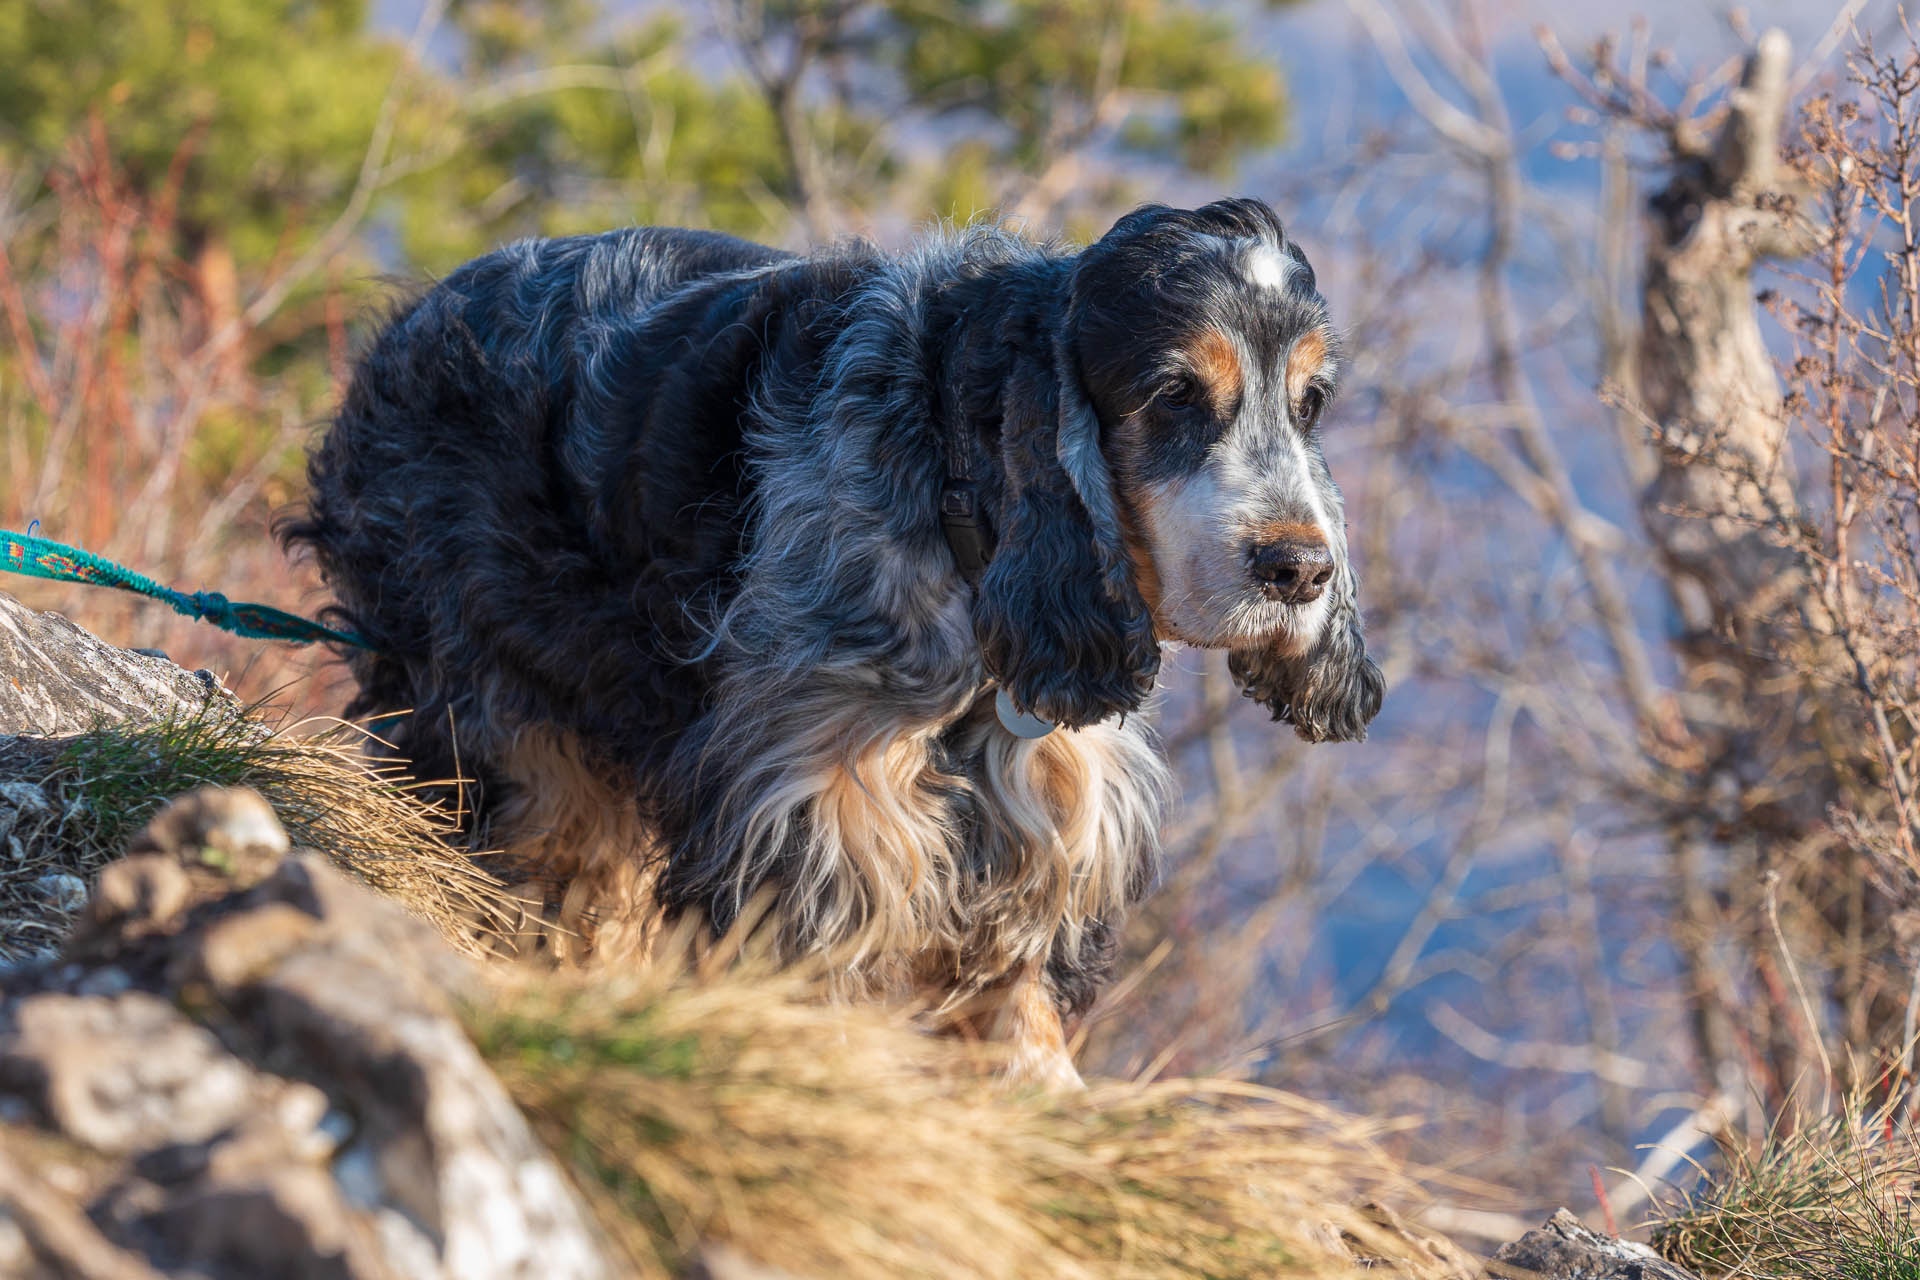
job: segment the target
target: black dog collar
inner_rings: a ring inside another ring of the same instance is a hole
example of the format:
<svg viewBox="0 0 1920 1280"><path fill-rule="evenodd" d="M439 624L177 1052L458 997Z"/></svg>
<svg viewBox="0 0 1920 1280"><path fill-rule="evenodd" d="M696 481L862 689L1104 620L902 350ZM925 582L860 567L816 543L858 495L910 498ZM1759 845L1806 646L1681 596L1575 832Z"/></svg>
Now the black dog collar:
<svg viewBox="0 0 1920 1280"><path fill-rule="evenodd" d="M974 484L963 476L949 474L942 489L940 513L943 532L960 573L969 585L977 589L991 557L992 541Z"/></svg>
<svg viewBox="0 0 1920 1280"><path fill-rule="evenodd" d="M973 437L965 422L954 422L946 435L947 472L940 497L940 514L943 532L960 574L976 590L992 555L993 541L973 478Z"/></svg>
<svg viewBox="0 0 1920 1280"><path fill-rule="evenodd" d="M976 592L993 553L993 537L971 476L970 437L963 429L951 433L947 441L948 471L941 493L940 515L943 532L959 573ZM1034 739L1048 735L1056 727L1052 722L1018 709L1002 682L995 693L995 710L1002 727L1019 739Z"/></svg>

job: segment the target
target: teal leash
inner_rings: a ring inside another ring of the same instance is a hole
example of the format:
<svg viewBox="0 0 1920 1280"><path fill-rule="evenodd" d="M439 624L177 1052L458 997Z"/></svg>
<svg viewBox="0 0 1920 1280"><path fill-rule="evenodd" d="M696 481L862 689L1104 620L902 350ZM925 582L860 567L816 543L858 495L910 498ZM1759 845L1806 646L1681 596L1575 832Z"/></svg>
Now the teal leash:
<svg viewBox="0 0 1920 1280"><path fill-rule="evenodd" d="M363 637L261 604L232 602L218 592L180 593L91 552L45 539L0 529L0 569L49 580L105 586L133 592L167 604L179 613L207 622L241 636L303 644L331 642L367 649L372 647Z"/></svg>

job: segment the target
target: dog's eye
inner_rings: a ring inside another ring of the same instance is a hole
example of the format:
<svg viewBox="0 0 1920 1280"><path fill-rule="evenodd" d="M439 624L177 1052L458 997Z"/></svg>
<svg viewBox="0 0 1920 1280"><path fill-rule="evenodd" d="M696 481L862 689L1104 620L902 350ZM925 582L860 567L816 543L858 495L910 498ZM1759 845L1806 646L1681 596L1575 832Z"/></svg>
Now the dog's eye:
<svg viewBox="0 0 1920 1280"><path fill-rule="evenodd" d="M1190 376L1183 376L1166 386L1159 395L1163 406L1173 409L1187 409L1202 399L1202 392L1197 380Z"/></svg>
<svg viewBox="0 0 1920 1280"><path fill-rule="evenodd" d="M1310 385L1303 392L1295 408L1294 414L1297 427L1303 431L1310 431L1316 426L1325 404L1325 393L1319 386Z"/></svg>

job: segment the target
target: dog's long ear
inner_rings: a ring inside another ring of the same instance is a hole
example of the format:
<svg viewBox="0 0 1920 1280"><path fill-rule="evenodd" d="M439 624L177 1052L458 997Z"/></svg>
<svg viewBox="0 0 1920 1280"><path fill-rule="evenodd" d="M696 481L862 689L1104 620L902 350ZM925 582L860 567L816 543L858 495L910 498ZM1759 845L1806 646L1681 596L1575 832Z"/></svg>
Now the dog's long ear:
<svg viewBox="0 0 1920 1280"><path fill-rule="evenodd" d="M1386 683L1379 667L1367 654L1357 606L1355 580L1343 552L1336 557L1338 568L1330 587L1329 611L1320 635L1306 651L1294 656L1276 648L1236 651L1229 655L1229 669L1245 694L1270 708L1275 720L1290 722L1300 738L1309 742L1362 740L1382 703Z"/></svg>
<svg viewBox="0 0 1920 1280"><path fill-rule="evenodd" d="M1151 614L1133 581L1131 561L1123 541L1112 480L1100 443L1100 425L1068 345L1058 334L1017 357L1003 389L1000 461L1006 487L998 513L997 546L977 594L973 618L985 661L1018 707L1072 729L1136 709L1151 691L1159 660Z"/></svg>

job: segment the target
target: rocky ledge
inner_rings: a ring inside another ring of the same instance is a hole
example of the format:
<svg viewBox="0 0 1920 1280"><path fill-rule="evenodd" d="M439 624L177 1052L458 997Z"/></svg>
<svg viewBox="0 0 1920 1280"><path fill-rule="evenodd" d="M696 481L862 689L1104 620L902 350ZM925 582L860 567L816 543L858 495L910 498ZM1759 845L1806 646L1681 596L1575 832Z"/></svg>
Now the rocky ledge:
<svg viewBox="0 0 1920 1280"><path fill-rule="evenodd" d="M328 1280L527 1277L585 1280L610 1274L582 1206L466 1037L452 1006L474 977L431 930L313 856L292 849L272 812L250 791L202 791L162 812L127 857L106 867L59 961L0 978L0 1274L98 1278L178 1275Z"/></svg>
<svg viewBox="0 0 1920 1280"><path fill-rule="evenodd" d="M1586 1227L1573 1213L1561 1208L1542 1227L1499 1249L1488 1266L1488 1275L1503 1280L1699 1280L1692 1273L1662 1259L1645 1245L1600 1235Z"/></svg>

